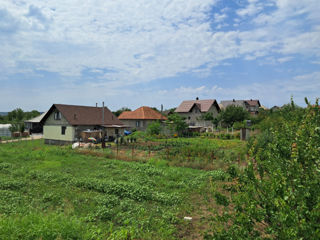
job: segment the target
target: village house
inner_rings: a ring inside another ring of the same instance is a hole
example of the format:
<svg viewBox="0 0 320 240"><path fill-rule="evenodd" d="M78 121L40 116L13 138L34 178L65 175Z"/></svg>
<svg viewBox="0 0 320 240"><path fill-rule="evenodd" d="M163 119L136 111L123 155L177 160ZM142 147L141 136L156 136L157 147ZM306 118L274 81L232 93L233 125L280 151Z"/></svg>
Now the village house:
<svg viewBox="0 0 320 240"><path fill-rule="evenodd" d="M260 101L258 100L252 100L254 99L246 100L238 100L232 99L234 100L228 100L222 101L220 102L220 106L222 106L222 109L226 109L227 107L232 105L235 106L239 106L246 110L252 115L256 115L259 113L259 109L261 106Z"/></svg>
<svg viewBox="0 0 320 240"><path fill-rule="evenodd" d="M196 127L212 127L212 121L208 120L210 121L204 119L204 115L208 113L214 118L219 114L220 110L220 108L216 100L214 99L203 100L199 100L199 98L196 98L196 100L187 100L182 102L175 111L175 112L184 118L186 123L189 125L189 128Z"/></svg>
<svg viewBox="0 0 320 240"><path fill-rule="evenodd" d="M120 114L119 119L120 120L131 129L137 129L135 130L145 131L150 123L157 121L164 122L162 121L167 120L167 118L157 111L149 107L145 106L144 106L132 111L126 111Z"/></svg>
<svg viewBox="0 0 320 240"><path fill-rule="evenodd" d="M85 133L96 132L101 137L105 136L105 138L112 139L123 134L125 125L107 108L103 103L103 107L78 106L74 105L53 104L41 121L43 125L43 137L46 144L55 144L62 145L84 140Z"/></svg>

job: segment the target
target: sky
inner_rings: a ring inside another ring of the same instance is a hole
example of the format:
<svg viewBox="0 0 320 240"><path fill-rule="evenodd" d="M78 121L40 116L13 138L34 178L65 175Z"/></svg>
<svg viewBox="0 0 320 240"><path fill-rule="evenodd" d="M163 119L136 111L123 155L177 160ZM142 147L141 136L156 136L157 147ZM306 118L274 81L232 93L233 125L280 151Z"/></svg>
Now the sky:
<svg viewBox="0 0 320 240"><path fill-rule="evenodd" d="M197 98L222 100L239 99L258 99L265 107L280 106L289 102L292 96L297 104L303 106L305 96L313 103L320 94L320 0L125 0L0 0L0 111L10 111L19 107L26 111L34 109L45 112L54 103L93 106L97 103L100 107L103 101L113 111L125 106L133 109L143 106L160 107L161 103L166 109L178 106L183 101Z"/></svg>

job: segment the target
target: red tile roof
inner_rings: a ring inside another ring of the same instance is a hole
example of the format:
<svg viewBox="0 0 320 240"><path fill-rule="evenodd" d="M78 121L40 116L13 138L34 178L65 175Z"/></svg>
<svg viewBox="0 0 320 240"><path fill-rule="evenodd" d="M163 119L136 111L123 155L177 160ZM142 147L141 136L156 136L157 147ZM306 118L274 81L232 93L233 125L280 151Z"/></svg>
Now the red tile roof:
<svg viewBox="0 0 320 240"><path fill-rule="evenodd" d="M47 113L42 119L43 123L56 108L65 117L69 124L74 125L124 125L107 107L104 107L104 122L102 116L102 107L97 107L81 106L73 105L57 104L53 104L49 111Z"/></svg>
<svg viewBox="0 0 320 240"><path fill-rule="evenodd" d="M258 106L256 105L261 106L260 102L258 101L260 100L255 100L249 99L251 100L244 100L251 106Z"/></svg>
<svg viewBox="0 0 320 240"><path fill-rule="evenodd" d="M212 105L216 105L216 106L219 112L220 110L220 108L216 100L214 99L211 99L207 100L187 100L182 102L175 111L176 112L185 113L190 111L194 105L197 105L201 112L206 112L210 109Z"/></svg>
<svg viewBox="0 0 320 240"><path fill-rule="evenodd" d="M145 106L139 108L134 111L126 111L121 114L118 118L121 120L128 120L143 119L148 120L146 119L153 120L166 120L167 118L160 113L149 107Z"/></svg>

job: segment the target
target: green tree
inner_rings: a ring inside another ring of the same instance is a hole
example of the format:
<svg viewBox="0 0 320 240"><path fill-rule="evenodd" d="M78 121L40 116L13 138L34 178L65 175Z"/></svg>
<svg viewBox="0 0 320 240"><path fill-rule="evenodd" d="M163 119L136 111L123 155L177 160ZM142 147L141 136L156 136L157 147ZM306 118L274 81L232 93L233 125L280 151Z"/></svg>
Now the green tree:
<svg viewBox="0 0 320 240"><path fill-rule="evenodd" d="M180 137L187 129L188 125L187 125L182 117L176 113L175 113L168 116L167 124L171 130L172 131L177 132Z"/></svg>
<svg viewBox="0 0 320 240"><path fill-rule="evenodd" d="M131 111L131 109L127 107L123 107L118 110L112 113L117 117L119 117L120 116L122 112L127 111Z"/></svg>
<svg viewBox="0 0 320 240"><path fill-rule="evenodd" d="M317 101L315 106L308 105L306 110L302 111L294 106L282 116L281 120L275 123L254 141L249 151L252 160L237 179L237 183L234 187L231 199L232 211L226 210L216 218L216 228L212 239L231 239L235 236L239 239L320 239L319 223L320 218L320 108Z"/></svg>
<svg viewBox="0 0 320 240"><path fill-rule="evenodd" d="M214 119L213 113L209 112L205 113L201 115L201 120L208 121L213 121Z"/></svg>
<svg viewBox="0 0 320 240"><path fill-rule="evenodd" d="M161 123L159 121L155 121L148 125L147 129L147 133L150 135L159 135L161 131L162 127L161 128Z"/></svg>
<svg viewBox="0 0 320 240"><path fill-rule="evenodd" d="M244 120L249 117L249 113L246 110L239 106L230 105L224 110L220 113L221 118L223 122L224 123L229 127L231 127L232 126L234 122L240 122Z"/></svg>

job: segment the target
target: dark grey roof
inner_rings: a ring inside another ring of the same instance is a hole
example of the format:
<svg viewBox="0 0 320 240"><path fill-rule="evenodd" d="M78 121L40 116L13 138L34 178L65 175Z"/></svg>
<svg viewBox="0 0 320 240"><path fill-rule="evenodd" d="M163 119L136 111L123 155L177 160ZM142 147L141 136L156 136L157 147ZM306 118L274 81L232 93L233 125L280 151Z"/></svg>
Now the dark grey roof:
<svg viewBox="0 0 320 240"><path fill-rule="evenodd" d="M237 106L239 106L245 108L246 106L246 101L244 100L224 100L226 101L221 101L220 103L223 107L224 108L225 108L232 105Z"/></svg>

